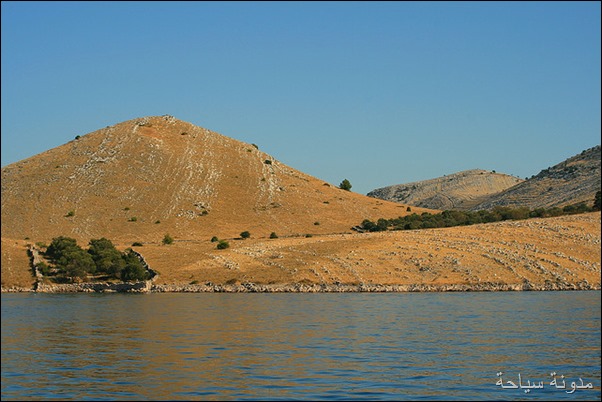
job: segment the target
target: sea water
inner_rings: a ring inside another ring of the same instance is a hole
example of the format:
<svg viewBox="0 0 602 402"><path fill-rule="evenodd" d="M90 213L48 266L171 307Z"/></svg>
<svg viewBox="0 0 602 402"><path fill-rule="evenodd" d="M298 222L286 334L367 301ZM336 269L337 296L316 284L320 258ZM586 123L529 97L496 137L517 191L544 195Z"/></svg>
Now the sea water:
<svg viewBox="0 0 602 402"><path fill-rule="evenodd" d="M600 400L601 359L600 344L600 291L572 292L470 292L463 293L241 294L206 293L198 294L2 294L2 400L67 400L486 400Z"/></svg>

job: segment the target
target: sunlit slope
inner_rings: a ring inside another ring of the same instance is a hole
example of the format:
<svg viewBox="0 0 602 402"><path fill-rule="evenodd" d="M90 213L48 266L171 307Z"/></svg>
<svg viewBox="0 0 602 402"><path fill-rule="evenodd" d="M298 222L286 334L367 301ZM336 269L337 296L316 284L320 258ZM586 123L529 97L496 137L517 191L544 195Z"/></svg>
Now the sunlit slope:
<svg viewBox="0 0 602 402"><path fill-rule="evenodd" d="M595 197L595 193L601 189L601 147L598 145L553 166L543 170L538 174L523 182L490 197L472 208L476 210L481 209L490 209L496 206L505 206L516 207L525 206L533 209L559 207L583 202L591 206Z"/></svg>
<svg viewBox="0 0 602 402"><path fill-rule="evenodd" d="M373 190L367 195L380 199L403 203L415 206L444 210L449 209L468 210L491 196L518 184L524 180L513 176L479 169L474 169L455 173L441 177L427 180L403 184L393 185Z"/></svg>
<svg viewBox="0 0 602 402"><path fill-rule="evenodd" d="M567 288L573 286L600 287L600 212L551 218L511 221L441 229L369 233L337 234L271 239L229 240L231 248L218 251L210 241L189 242L184 241L168 246L150 243L136 248L159 273L156 283L181 286L193 283L317 284L376 285L467 286L477 287L488 284L506 284L522 290L527 283L536 287Z"/></svg>
<svg viewBox="0 0 602 402"><path fill-rule="evenodd" d="M167 232L177 239L203 239L209 236L232 237L247 229L255 236L269 236L272 231L282 235L343 232L366 218L395 217L406 214L406 207L346 191L287 166L253 146L168 116L131 120L84 135L64 145L6 167L2 169L2 237L7 238L47 241L56 236L65 235L84 241L103 236L120 242L159 241Z"/></svg>

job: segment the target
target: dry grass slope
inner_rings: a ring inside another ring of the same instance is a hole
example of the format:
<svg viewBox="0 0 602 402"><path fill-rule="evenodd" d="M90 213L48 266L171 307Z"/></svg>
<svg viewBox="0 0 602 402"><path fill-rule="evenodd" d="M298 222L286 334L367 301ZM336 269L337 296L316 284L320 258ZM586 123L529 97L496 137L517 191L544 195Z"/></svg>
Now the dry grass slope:
<svg viewBox="0 0 602 402"><path fill-rule="evenodd" d="M2 288L31 288L33 281L26 253L26 244L49 241L59 235L74 237L83 246L92 238L108 237L122 250L137 241L144 245L136 248L159 274L157 284L180 286L192 283L325 284L474 284L485 282L520 284L525 283L587 283L600 287L600 213L449 229L378 233L353 233L349 228L365 219L392 218L408 213L406 206L345 191L287 166L253 146L167 116L131 120L90 133L68 143L2 169ZM217 251L211 236L229 240L231 248ZM163 245L161 241L167 232L176 239L173 245ZM241 231L251 231L251 239L238 239ZM280 238L269 239L270 232L276 232ZM434 211L413 207L412 212Z"/></svg>

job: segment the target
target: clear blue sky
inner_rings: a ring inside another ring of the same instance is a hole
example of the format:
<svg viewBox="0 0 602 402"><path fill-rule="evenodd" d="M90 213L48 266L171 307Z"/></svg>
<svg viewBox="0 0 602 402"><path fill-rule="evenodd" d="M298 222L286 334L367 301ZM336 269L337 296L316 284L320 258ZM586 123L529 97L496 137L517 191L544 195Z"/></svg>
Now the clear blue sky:
<svg viewBox="0 0 602 402"><path fill-rule="evenodd" d="M601 142L601 2L121 2L1 2L1 160L3 166L29 157L106 126L137 117L168 114L239 140L256 144L281 162L336 185L346 178L353 184L352 191L364 193L379 187L433 178L476 167L526 178Z"/></svg>

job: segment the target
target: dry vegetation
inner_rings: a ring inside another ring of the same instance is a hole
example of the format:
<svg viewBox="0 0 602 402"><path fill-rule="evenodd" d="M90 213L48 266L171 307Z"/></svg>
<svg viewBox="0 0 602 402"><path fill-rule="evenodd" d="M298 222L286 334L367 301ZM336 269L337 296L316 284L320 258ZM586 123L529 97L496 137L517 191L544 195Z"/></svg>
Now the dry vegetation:
<svg viewBox="0 0 602 402"><path fill-rule="evenodd" d="M365 219L391 218L414 212L434 211L393 203L346 191L290 168L253 146L166 116L132 120L85 135L64 145L2 169L2 288L31 287L33 282L26 252L26 244L49 243L53 237L61 235L73 237L84 247L91 238L108 237L122 250L139 241L144 245L135 248L159 274L157 284L238 283L283 284L287 283L346 284L477 284L483 282L518 284L525 283L587 283L600 288L600 213L442 229L378 233L354 233L349 228ZM213 236L230 241L230 248L217 251ZM170 245L161 244L166 232L176 240ZM251 239L237 239L242 231L250 231ZM277 239L268 238L273 231L279 235Z"/></svg>

